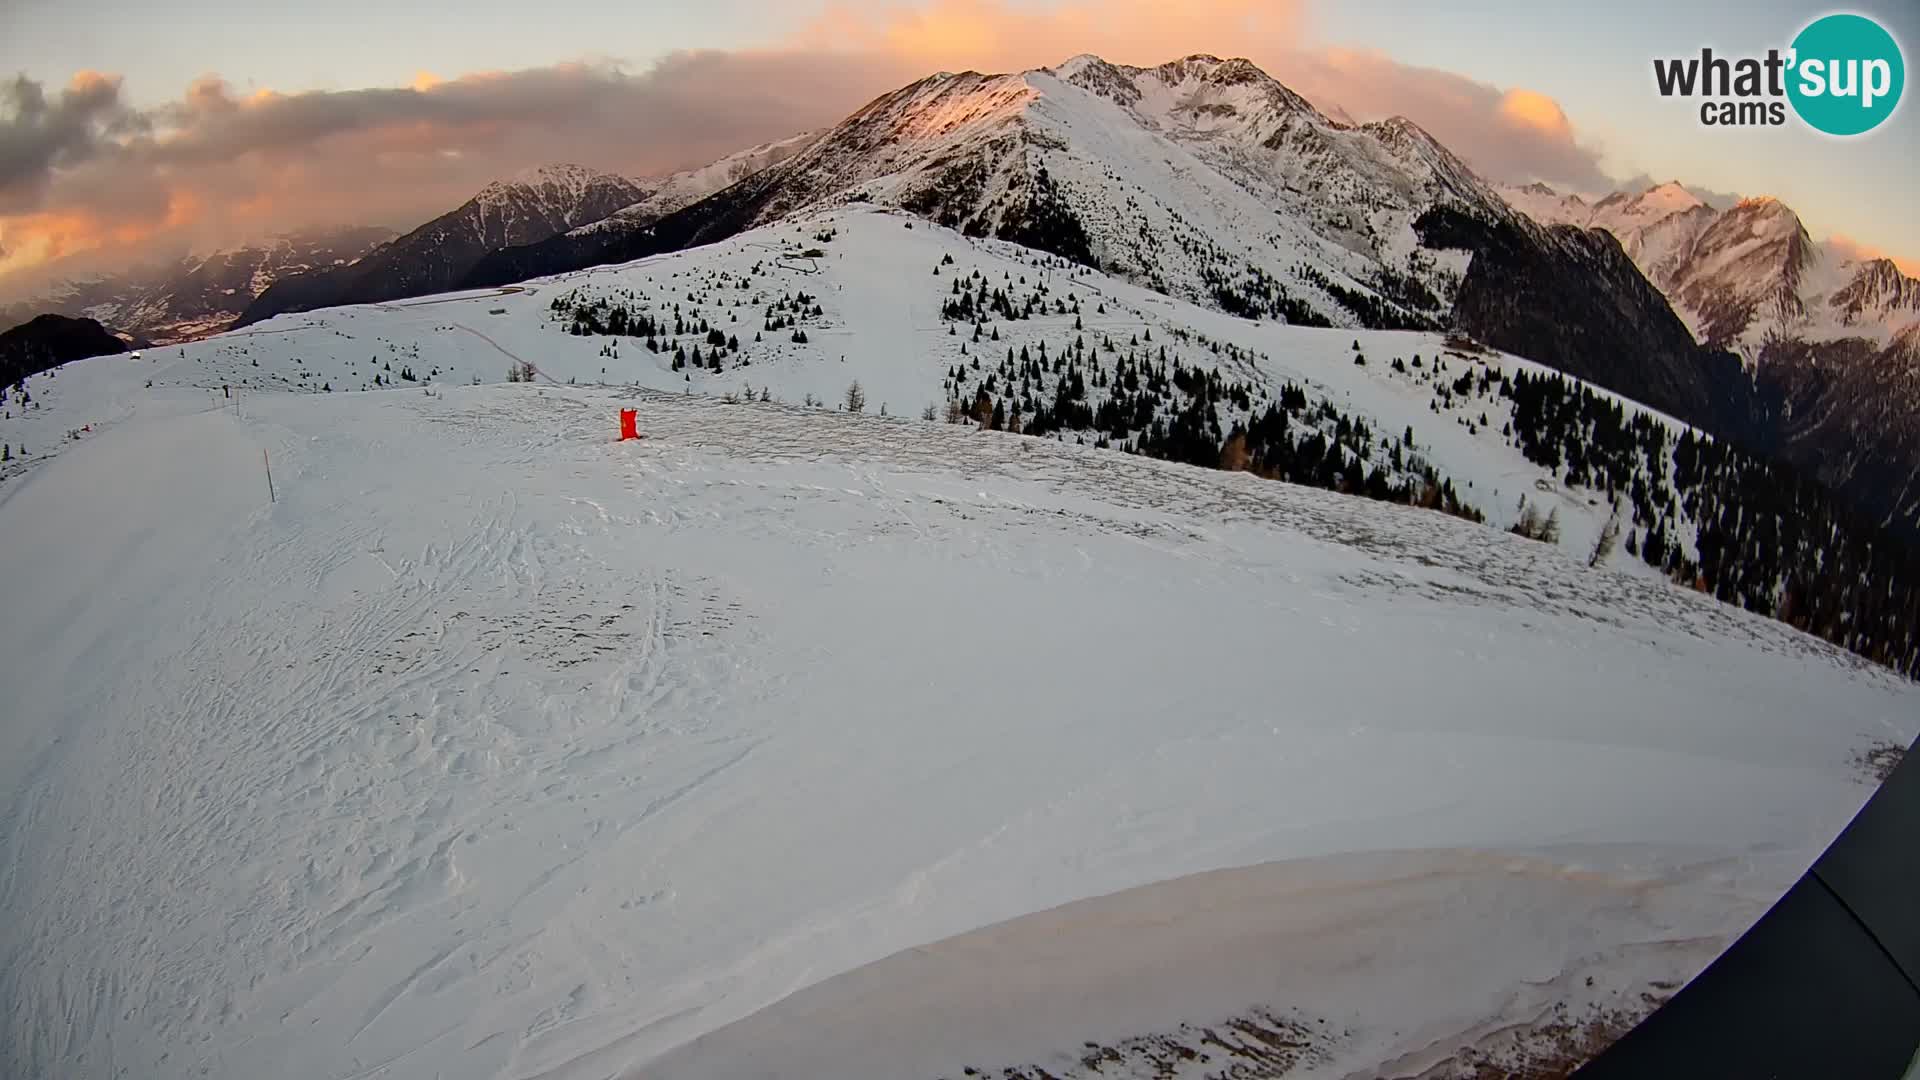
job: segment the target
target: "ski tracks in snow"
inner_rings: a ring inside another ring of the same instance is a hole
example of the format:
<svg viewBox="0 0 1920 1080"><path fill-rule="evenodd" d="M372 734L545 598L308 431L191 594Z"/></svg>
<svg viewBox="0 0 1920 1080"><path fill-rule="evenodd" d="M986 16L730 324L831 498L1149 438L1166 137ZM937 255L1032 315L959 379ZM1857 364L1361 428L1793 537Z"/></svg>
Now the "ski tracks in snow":
<svg viewBox="0 0 1920 1080"><path fill-rule="evenodd" d="M1845 778L1847 749L1796 729L1778 701L1823 688L1869 711L1898 709L1896 684L1781 626L1633 577L1585 572L1551 549L1419 511L958 427L600 388L513 388L255 399L245 422L221 415L145 420L64 453L1 511L10 596L34 616L0 628L0 669L26 715L0 764L25 776L4 820L2 1073L238 1077L282 1074L295 1059L319 1076L603 1076L842 969L989 921L1178 873L1313 849L1561 839L1537 792L1595 837L1635 839L1643 816L1733 837L1782 832L1752 812L1715 822L1707 805L1779 791L1800 808L1844 804L1853 788L1803 781L1828 752ZM1547 724L1512 652L1585 688L1562 705L1571 715L1619 693L1621 715ZM1695 657L1658 670L1739 724L1674 724L1675 691L1606 674L1655 664L1649 640ZM648 440L613 442L614 408L638 403ZM255 491L259 445L272 452L280 501ZM1629 775L1666 797L1622 800L1609 784ZM95 525L77 535L28 527L40 517Z"/></svg>
<svg viewBox="0 0 1920 1080"><path fill-rule="evenodd" d="M584 860L750 754L754 740L726 727L729 696L753 686L744 672L750 617L722 584L640 556L617 568L587 558L622 522L559 512L503 490L448 491L444 505L421 507L379 491L326 489L342 470L268 422L255 427L292 479L283 502L217 522L212 587L168 614L174 659L136 692L119 685L85 711L135 722L103 733L65 795L42 784L9 814L9 851L27 835L84 828L61 872L28 868L9 875L19 926L8 936L13 1014L5 1072L44 1076L59 1063L111 1061L142 1076L191 1071L181 1057L221 1073L265 1075L218 1048L210 1033L236 1023L341 1023L336 1043L376 1059L421 1034L392 1010L398 1000L440 993L466 979L512 987L511 970L536 956L554 906L570 903L585 884ZM162 580L170 568L140 563L143 525L113 553ZM28 991L27 976L63 988L55 1001ZM221 477L224 458L174 463ZM458 932L421 934L425 921L453 920ZM485 903L466 894L474 874L488 879ZM232 426L225 416L171 421Z"/></svg>

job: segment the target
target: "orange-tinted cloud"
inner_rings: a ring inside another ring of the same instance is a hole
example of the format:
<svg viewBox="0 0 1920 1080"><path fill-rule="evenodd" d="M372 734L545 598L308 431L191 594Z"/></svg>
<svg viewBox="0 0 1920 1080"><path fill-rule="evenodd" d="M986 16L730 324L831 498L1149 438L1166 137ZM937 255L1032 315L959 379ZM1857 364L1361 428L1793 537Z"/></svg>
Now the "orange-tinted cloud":
<svg viewBox="0 0 1920 1080"><path fill-rule="evenodd" d="M1572 128L1559 104L1551 98L1538 92L1522 88L1515 88L1506 91L1501 97L1498 109L1499 115L1512 124L1553 136L1571 138Z"/></svg>
<svg viewBox="0 0 1920 1080"><path fill-rule="evenodd" d="M1888 259L1905 275L1920 280L1920 259L1898 256L1869 244L1861 242L1843 234L1836 233L1828 239L1843 257L1860 260Z"/></svg>
<svg viewBox="0 0 1920 1080"><path fill-rule="evenodd" d="M166 219L159 222L106 217L88 210L69 210L18 215L0 220L0 276L29 269L43 263L72 259L104 250L115 252L138 248L153 237ZM186 221L187 213L174 216L175 221Z"/></svg>
<svg viewBox="0 0 1920 1080"><path fill-rule="evenodd" d="M906 64L922 74L937 70L1017 71L1056 64L1074 55L1090 52L1117 63L1149 66L1198 52L1238 55L1276 51L1297 40L1305 23L1303 0L1195 0L1175 5L1156 0L1066 0L1046 7L1018 6L999 0L930 0L924 3L901 3L879 11L834 4L788 44L795 48L875 54Z"/></svg>
<svg viewBox="0 0 1920 1080"><path fill-rule="evenodd" d="M877 93L909 79L909 68L870 57L851 65L843 55L782 50L673 54L637 74L611 64L574 63L512 72L479 72L446 80L422 75L409 87L330 92L237 94L218 74L199 77L170 103L136 113L121 104L117 79L86 72L58 95L25 78L0 83L0 301L32 295L53 278L110 269L195 248L230 246L305 226L351 223L410 228L459 204L488 182L537 164L567 161L634 176L656 175L705 163L735 150L835 121Z"/></svg>

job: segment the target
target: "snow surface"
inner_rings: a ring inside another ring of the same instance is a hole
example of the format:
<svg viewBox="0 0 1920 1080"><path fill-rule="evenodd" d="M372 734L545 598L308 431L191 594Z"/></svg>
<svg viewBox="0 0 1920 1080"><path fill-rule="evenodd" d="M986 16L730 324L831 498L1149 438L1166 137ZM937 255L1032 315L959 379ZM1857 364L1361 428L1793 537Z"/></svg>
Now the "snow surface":
<svg viewBox="0 0 1920 1080"><path fill-rule="evenodd" d="M1 1075L605 1078L675 1052L675 1076L785 1043L735 1024L786 998L854 1030L929 1022L878 1002L851 1007L835 977L899 953L1047 909L1224 868L1288 865L1103 903L1240 906L1213 931L1180 919L1133 955L1066 956L1062 969L1161 971L1194 994L1157 1002L1115 985L1008 1028L1004 1044L963 960L916 999L957 1007L951 1040L888 1040L943 1057L1036 1059L1128 1033L1260 1004L1346 1025L1328 1060L1364 1072L1532 1015L1556 992L1626 1000L1694 971L1800 874L1871 792L1852 760L1866 746L1920 735L1915 687L1792 629L1653 580L1443 515L1064 443L794 404L809 392L832 402L854 377L898 415L934 400L961 343L936 317L952 273L1025 274L1080 293L1089 334L1144 331L1197 359L1199 333L1251 349L1253 374L1304 379L1391 431L1415 422L1423 450L1492 514L1523 489L1578 509L1496 436L1430 413L1431 388L1385 370L1386 357L1439 351L1430 335L1314 331L1245 322L884 213L851 211L748 234L716 247L497 292L287 316L199 344L81 362L29 381L40 408L0 420L0 441L33 440L29 464L0 483L0 676L10 703L0 730ZM742 349L751 365L688 380L630 340L567 336L546 315L572 288L645 291L656 312L758 262L736 334L787 288L820 296L808 343ZM391 392L288 393L372 376L371 357L434 379ZM1358 895L1379 920L1344 929L1375 963L1299 936L1337 922ZM1250 942L1313 973L1266 982L1220 958ZM639 386L461 386L500 378L514 355L550 376ZM1072 316L997 323L1005 346L1062 337ZM638 404L646 440L613 443L617 407ZM902 1063L843 1042L849 1076ZM709 393L773 387L779 402L727 403ZM829 228L824 259L784 257Z"/></svg>
<svg viewBox="0 0 1920 1080"><path fill-rule="evenodd" d="M1449 1076L1467 1047L1497 1064L1502 1039L1538 1040L1556 1022L1571 1028L1640 1012L1635 994L1684 982L1719 951L1729 903L1740 904L1743 889L1722 890L1739 872L1734 861L1676 862L1651 875L1648 848L1578 847L1529 858L1444 850L1322 857L1210 872L1075 903L900 953L798 992L759 1013L695 1040L643 1068L646 1077L884 1077L953 1075L971 1066L979 1074L1068 1077ZM1310 1003L1307 1007L1246 1009L1254 1001ZM1062 1046L1062 1031L1077 1033L1083 1044ZM1257 1069L1280 1058L1293 1070Z"/></svg>

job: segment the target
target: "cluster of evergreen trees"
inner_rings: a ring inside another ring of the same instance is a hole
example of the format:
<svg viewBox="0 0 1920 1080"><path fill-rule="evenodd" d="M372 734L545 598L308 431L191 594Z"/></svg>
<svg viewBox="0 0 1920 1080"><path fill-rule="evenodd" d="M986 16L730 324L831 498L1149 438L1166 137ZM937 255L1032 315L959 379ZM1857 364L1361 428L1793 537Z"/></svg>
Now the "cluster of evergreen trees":
<svg viewBox="0 0 1920 1080"><path fill-rule="evenodd" d="M1183 463L1234 470L1401 503L1427 506L1478 521L1485 517L1462 500L1452 484L1415 452L1411 428L1398 438L1384 438L1328 401L1310 401L1304 389L1290 383L1273 402L1262 388L1223 376L1216 368L1189 364L1152 343L1150 329L1144 344L1137 335L1122 348L1107 337L1092 346L1082 332L1057 349L1012 347L990 368L977 356L947 372L948 420L1034 436L1062 438L1071 433L1080 442Z"/></svg>
<svg viewBox="0 0 1920 1080"><path fill-rule="evenodd" d="M1368 329L1407 330L1431 330L1440 328L1441 322L1437 314L1427 314L1407 309L1373 294L1348 287L1328 277L1315 266L1302 262L1294 266L1294 271L1302 279L1317 287L1350 312ZM1418 284L1410 279L1395 279L1402 294L1431 302L1437 310L1438 301L1423 289L1416 293L1410 292L1406 286Z"/></svg>
<svg viewBox="0 0 1920 1080"><path fill-rule="evenodd" d="M1634 511L1625 536L1626 550L1680 582L1743 608L1784 621L1909 676L1920 676L1920 557L1896 535L1848 510L1829 490L1798 470L1687 430L1674 440L1663 423L1560 375L1519 373L1509 380L1514 405L1512 438L1529 460L1563 474L1566 483L1625 498Z"/></svg>
<svg viewBox="0 0 1920 1080"><path fill-rule="evenodd" d="M805 343L805 334L797 329L803 319L822 316L823 312L815 297L802 292L790 295L784 294L780 299L768 305L764 313L763 331L772 332L790 329L795 329L794 341Z"/></svg>
<svg viewBox="0 0 1920 1080"><path fill-rule="evenodd" d="M740 366L748 365L740 338L703 318L698 307L684 307L678 302L658 315L626 305L636 299L630 290L613 296L589 296L577 289L555 298L549 305L554 318L566 325L568 333L581 336L603 335L617 339L601 349L601 356L618 359L618 338L634 338L650 352L670 354L674 371L697 369L718 372L725 371L731 358ZM808 341L802 322L824 315L816 297L803 292L784 295L764 307L763 333L755 333L754 341L762 341L764 332L790 330L790 341L803 345ZM720 287L735 279L744 289L749 278L721 273ZM699 294L688 292L689 304L698 303Z"/></svg>
<svg viewBox="0 0 1920 1080"><path fill-rule="evenodd" d="M1332 327L1332 323L1309 304L1289 292L1286 287L1261 268L1249 263L1238 277L1232 277L1211 264L1202 270L1202 278L1216 303L1226 312L1240 317L1254 319L1265 317L1294 325L1322 327Z"/></svg>
<svg viewBox="0 0 1920 1080"><path fill-rule="evenodd" d="M1075 296L1070 301L1051 295L1045 280L1037 278L1030 286L1024 273L1016 281L1010 272L1004 273L1002 282L995 286L977 269L964 276L954 279L941 309L942 318L951 322L974 322L977 328L975 340L979 340L978 328L986 319L997 318L1007 321L1031 320L1037 316L1081 314L1079 298ZM939 265L935 266L935 275L940 273Z"/></svg>

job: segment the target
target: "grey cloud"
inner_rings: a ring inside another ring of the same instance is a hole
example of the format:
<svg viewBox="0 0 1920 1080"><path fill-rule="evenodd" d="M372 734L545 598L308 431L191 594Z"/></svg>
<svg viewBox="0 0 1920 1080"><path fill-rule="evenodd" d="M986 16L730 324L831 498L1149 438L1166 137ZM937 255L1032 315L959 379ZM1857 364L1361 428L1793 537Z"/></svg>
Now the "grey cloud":
<svg viewBox="0 0 1920 1080"><path fill-rule="evenodd" d="M382 133L401 133L434 150L465 151L493 140L525 140L552 147L566 158L592 158L603 167L643 172L700 163L740 147L837 119L867 95L886 86L867 68L816 54L674 53L640 74L631 74L614 65L572 65L466 77L423 90L389 88L296 94L239 102L224 83L202 79L183 100L155 112L172 133L142 151L153 160L181 164L210 163L253 153L326 154L329 139L377 138Z"/></svg>
<svg viewBox="0 0 1920 1080"><path fill-rule="evenodd" d="M226 246L305 226L350 223L410 228L459 204L490 181L540 163L567 161L633 176L657 175L707 162L743 147L831 123L875 95L911 78L897 61L802 51L674 53L636 73L614 63L578 64L461 77L429 87L243 96L217 76L203 76L168 104L140 112L124 108L117 81L83 76L65 95L51 95L30 79L0 85L0 232L14 251L51 251L54 262L19 268L0 279L0 291L19 294L58 277L130 264L194 247ZM49 227L67 230L51 247L33 237ZM36 224L30 216L37 210L53 215Z"/></svg>
<svg viewBox="0 0 1920 1080"><path fill-rule="evenodd" d="M21 74L0 87L0 212L30 209L44 196L56 169L90 158L104 146L104 135L136 122L119 100L120 84L118 80L83 72L52 101L41 84Z"/></svg>

